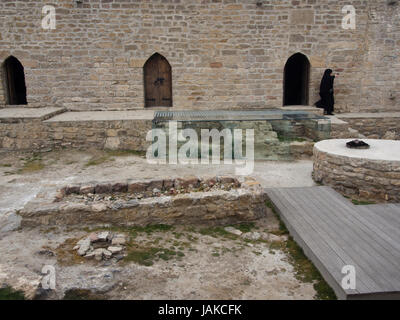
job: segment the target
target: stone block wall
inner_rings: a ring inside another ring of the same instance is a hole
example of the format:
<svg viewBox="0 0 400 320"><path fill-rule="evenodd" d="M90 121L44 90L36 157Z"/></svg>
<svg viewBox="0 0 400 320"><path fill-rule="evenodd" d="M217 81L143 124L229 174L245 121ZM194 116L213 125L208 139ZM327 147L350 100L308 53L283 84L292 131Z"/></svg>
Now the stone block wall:
<svg viewBox="0 0 400 320"><path fill-rule="evenodd" d="M399 48L400 42L400 4L388 5L386 0L304 0L278 0L258 1L263 4L258 6L257 1L239 0L140 0L136 1L118 0L84 0L80 5L72 0L60 0L54 3L56 10L56 30L41 29L42 9L49 1L39 0L5 0L0 2L0 62L12 55L21 61L25 70L29 106L57 105L76 110L91 110L140 109L144 107L143 65L152 54L158 52L167 58L172 67L173 109L233 109L281 107L283 94L283 74L285 63L291 55L300 52L307 56L311 64L310 85L310 105L318 100L319 83L325 68L329 67L341 73L336 82L337 111L380 110L395 110L399 104L397 89L400 84ZM344 15L341 9L346 5L355 5L357 16L356 30L343 30L341 25ZM0 86L0 106L5 104L4 89Z"/></svg>
<svg viewBox="0 0 400 320"><path fill-rule="evenodd" d="M314 145L314 163L313 178L316 182L330 186L342 194L351 198L371 201L375 200L379 202L386 201L398 203L400 200L400 165L399 161L392 161L374 160L358 158L351 158L321 151Z"/></svg>
<svg viewBox="0 0 400 320"><path fill-rule="evenodd" d="M375 118L371 117L366 118L364 117L362 118L343 118L343 120L347 122L349 126L365 136L370 139L385 139L400 140L400 117L379 117Z"/></svg>
<svg viewBox="0 0 400 320"><path fill-rule="evenodd" d="M19 120L12 123L0 123L0 150L5 152L12 150L41 150L51 148L64 147L68 147L84 149L90 147L101 149L121 149L141 151L146 151L149 143L146 140L146 134L152 127L152 122L144 120L104 121L81 121L59 122L52 122L37 120L33 120L25 121Z"/></svg>

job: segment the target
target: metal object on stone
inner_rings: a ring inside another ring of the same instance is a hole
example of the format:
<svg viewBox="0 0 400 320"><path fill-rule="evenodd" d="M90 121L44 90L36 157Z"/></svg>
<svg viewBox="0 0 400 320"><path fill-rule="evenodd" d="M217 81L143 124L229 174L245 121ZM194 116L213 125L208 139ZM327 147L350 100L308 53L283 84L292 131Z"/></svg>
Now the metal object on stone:
<svg viewBox="0 0 400 320"><path fill-rule="evenodd" d="M361 140L356 139L356 140L351 141L346 143L347 148L356 149L369 149L370 147L370 145Z"/></svg>

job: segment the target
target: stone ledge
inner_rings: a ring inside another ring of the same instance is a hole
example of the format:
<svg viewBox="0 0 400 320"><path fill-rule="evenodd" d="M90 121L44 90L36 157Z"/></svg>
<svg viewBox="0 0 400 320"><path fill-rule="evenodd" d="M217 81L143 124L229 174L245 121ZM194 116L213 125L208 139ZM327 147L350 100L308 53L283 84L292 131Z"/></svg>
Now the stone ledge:
<svg viewBox="0 0 400 320"><path fill-rule="evenodd" d="M89 225L94 226L103 225L124 226L156 224L184 224L217 225L233 224L248 221L253 221L270 214L265 204L265 195L260 185L255 181L249 181L244 182L242 188L228 190L215 190L207 192L192 192L174 195L164 195L156 197L132 200L122 200L110 203L101 201L89 203L83 199L71 201L67 198L59 202L49 203L30 202L18 213L22 218L21 227L34 227L44 225L64 225L76 226Z"/></svg>

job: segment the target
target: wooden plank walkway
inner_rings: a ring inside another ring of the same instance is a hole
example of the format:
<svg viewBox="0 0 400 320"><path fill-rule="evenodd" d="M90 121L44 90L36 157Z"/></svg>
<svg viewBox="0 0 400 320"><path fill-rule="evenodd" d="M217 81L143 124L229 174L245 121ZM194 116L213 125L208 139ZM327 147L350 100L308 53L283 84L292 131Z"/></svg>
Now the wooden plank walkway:
<svg viewBox="0 0 400 320"><path fill-rule="evenodd" d="M329 187L320 186L317 187L265 189L266 193L296 242L301 246L305 253L315 265L340 299L400 299L400 205L392 204L357 206ZM345 274L342 274L342 268L347 265L355 266L356 273L356 289L343 289L341 284Z"/></svg>

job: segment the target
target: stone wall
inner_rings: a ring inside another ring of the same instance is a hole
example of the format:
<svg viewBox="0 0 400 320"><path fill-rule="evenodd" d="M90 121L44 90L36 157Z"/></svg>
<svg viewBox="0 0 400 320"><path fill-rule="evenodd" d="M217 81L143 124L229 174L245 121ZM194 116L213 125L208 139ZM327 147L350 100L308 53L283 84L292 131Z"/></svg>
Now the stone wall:
<svg viewBox="0 0 400 320"><path fill-rule="evenodd" d="M372 201L379 201L400 202L400 161L371 160L359 158L351 158L321 151L318 146L314 146L314 163L313 178L316 182L331 186L340 193L351 198Z"/></svg>
<svg viewBox="0 0 400 320"><path fill-rule="evenodd" d="M146 134L152 127L152 122L147 120L101 121L81 121L59 122L52 122L37 120L18 120L11 123L0 123L0 151L21 150L37 150L61 147L68 147L84 149L90 147L101 149L121 149L141 151L146 151L149 144L146 140Z"/></svg>
<svg viewBox="0 0 400 320"><path fill-rule="evenodd" d="M400 116L392 117L373 117L347 118L341 118L348 123L349 127L356 130L365 136L370 139L385 139L400 140Z"/></svg>
<svg viewBox="0 0 400 320"><path fill-rule="evenodd" d="M0 2L0 62L12 55L21 61L25 69L29 106L59 105L73 110L138 109L144 108L143 64L155 52L165 55L172 67L174 109L201 109L281 107L283 94L283 70L288 57L298 52L305 54L311 62L310 87L310 105L318 99L319 83L325 68L330 67L341 73L336 82L337 111L373 110L373 111L398 109L399 99L396 88L400 85L399 49L400 41L400 4L388 5L386 0L306 0L276 0L260 1L236 0L154 0L150 1L104 0L84 0L81 5L72 0L60 0L56 2L56 30L41 29L42 9L49 1L39 0L8 0ZM357 30L345 30L341 28L343 6L353 4L357 11ZM4 91L0 85L0 105L4 103Z"/></svg>
<svg viewBox="0 0 400 320"><path fill-rule="evenodd" d="M47 203L40 199L35 199L31 201L22 209L17 212L22 218L21 227L32 227L44 225L80 225L97 225L130 226L137 225L144 226L150 224L169 224L224 225L256 220L263 217L271 216L272 212L265 205L266 196L258 182L250 180L242 183L241 187L237 189L204 191L184 193L173 195L161 195L153 197L130 200L119 200L113 203L106 200L90 203L82 199L74 199L69 198L53 203ZM129 185L139 184L133 182ZM114 197L118 195L113 192Z"/></svg>

